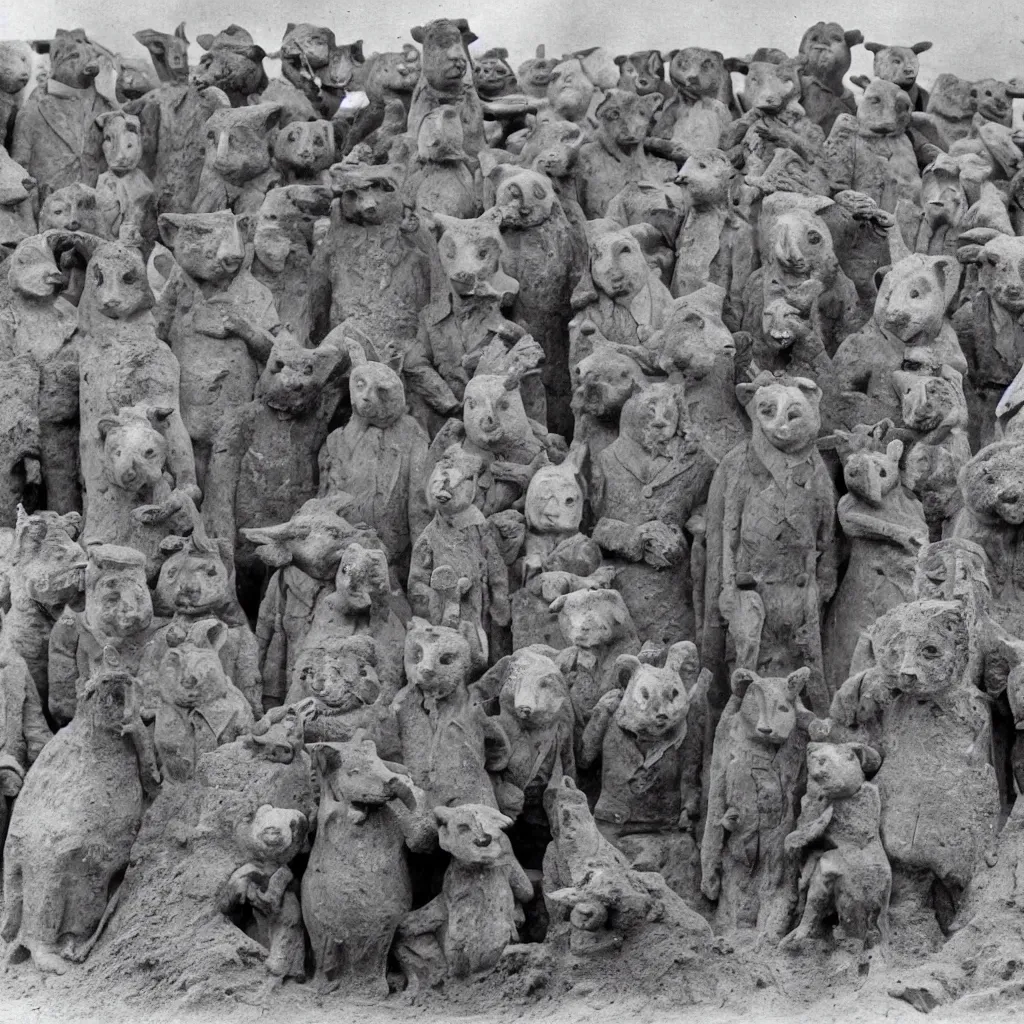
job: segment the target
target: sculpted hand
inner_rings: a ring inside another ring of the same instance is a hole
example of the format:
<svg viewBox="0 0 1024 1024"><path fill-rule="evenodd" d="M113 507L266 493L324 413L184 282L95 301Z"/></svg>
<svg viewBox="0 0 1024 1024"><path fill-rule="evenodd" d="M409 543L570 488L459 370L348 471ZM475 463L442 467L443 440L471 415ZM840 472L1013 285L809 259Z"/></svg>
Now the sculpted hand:
<svg viewBox="0 0 1024 1024"><path fill-rule="evenodd" d="M222 312L208 305L199 306L193 313L192 320L192 326L195 331L205 336L223 340L231 333L227 319Z"/></svg>

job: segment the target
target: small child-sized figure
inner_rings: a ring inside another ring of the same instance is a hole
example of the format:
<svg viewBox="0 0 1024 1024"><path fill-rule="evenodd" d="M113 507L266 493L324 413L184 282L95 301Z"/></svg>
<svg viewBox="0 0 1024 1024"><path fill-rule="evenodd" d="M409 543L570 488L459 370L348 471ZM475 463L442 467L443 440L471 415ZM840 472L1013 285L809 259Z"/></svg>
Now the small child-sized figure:
<svg viewBox="0 0 1024 1024"><path fill-rule="evenodd" d="M453 444L432 471L427 486L427 496L435 515L414 544L409 577L408 596L414 613L438 625L457 627L460 621L466 621L475 633L480 650L486 659L491 635L510 623L507 568L499 553L490 525L475 504L478 478L483 470L482 459Z"/></svg>
<svg viewBox="0 0 1024 1024"><path fill-rule="evenodd" d="M833 909L839 917L837 933L870 948L885 940L892 872L879 836L881 805L878 787L864 779L877 771L882 761L876 750L864 744L813 742L807 745L808 790L803 799L797 828L785 838L785 849L792 853L809 849L799 883L806 900L799 926L780 942L780 948L795 952L822 927Z"/></svg>
<svg viewBox="0 0 1024 1024"><path fill-rule="evenodd" d="M647 147L649 151L684 162L697 151L717 149L723 132L730 124L732 115L720 96L721 82L729 79L721 52L695 47L688 47L669 53L669 78L673 87L659 113Z"/></svg>
<svg viewBox="0 0 1024 1024"><path fill-rule="evenodd" d="M416 140L417 152L404 186L410 204L419 209L458 218L475 218L482 212L481 199L481 183L478 171L474 171L464 149L462 124L457 110L451 106L440 106L429 112L420 123Z"/></svg>
<svg viewBox="0 0 1024 1024"><path fill-rule="evenodd" d="M278 130L273 142L273 155L275 164L281 176L281 185L304 183L330 185L330 180L327 170L336 160L334 125L328 120L304 121L295 119Z"/></svg>
<svg viewBox="0 0 1024 1024"><path fill-rule="evenodd" d="M183 783L191 778L201 755L252 731L253 715L246 699L225 674L218 652L227 639L228 627L217 619L203 619L194 624L180 645L171 648L163 658L159 699L155 720L154 743L164 779Z"/></svg>
<svg viewBox="0 0 1024 1024"><path fill-rule="evenodd" d="M143 153L141 125L138 118L123 111L114 111L98 116L97 123L103 131L103 151L108 169L99 176L96 187L99 205L107 207L111 235L119 238L124 231L129 238L133 228L141 236L143 252L147 257L157 237L157 198L152 183L139 166Z"/></svg>

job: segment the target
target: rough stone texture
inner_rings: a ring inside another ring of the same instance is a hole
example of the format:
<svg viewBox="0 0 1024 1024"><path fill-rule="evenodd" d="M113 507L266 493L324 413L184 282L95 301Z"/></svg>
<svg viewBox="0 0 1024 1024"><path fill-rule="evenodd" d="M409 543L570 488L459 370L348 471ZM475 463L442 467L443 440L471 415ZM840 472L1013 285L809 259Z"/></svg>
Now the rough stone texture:
<svg viewBox="0 0 1024 1024"><path fill-rule="evenodd" d="M103 133L103 153L108 169L98 177L96 188L99 205L109 208L109 229L113 237L128 236L134 231L139 233L144 241L144 250L147 254L157 239L157 207L154 187L139 165L143 155L140 120L134 116L118 111L98 116L97 122Z"/></svg>

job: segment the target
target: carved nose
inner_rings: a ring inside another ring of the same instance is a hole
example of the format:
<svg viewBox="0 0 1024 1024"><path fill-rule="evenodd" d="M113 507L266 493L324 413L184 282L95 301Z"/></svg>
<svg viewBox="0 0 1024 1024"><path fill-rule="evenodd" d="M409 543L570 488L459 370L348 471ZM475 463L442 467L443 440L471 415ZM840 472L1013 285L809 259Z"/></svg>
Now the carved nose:
<svg viewBox="0 0 1024 1024"><path fill-rule="evenodd" d="M81 227L80 223L77 219L73 219L67 223L67 229L73 231L78 231Z"/></svg>
<svg viewBox="0 0 1024 1024"><path fill-rule="evenodd" d="M22 186L26 191L30 191L36 187L37 183L35 179L31 177L26 177L22 179Z"/></svg>
<svg viewBox="0 0 1024 1024"><path fill-rule="evenodd" d="M517 713L522 717L527 718L531 717L534 711L533 707L529 705L519 705L517 708Z"/></svg>
<svg viewBox="0 0 1024 1024"><path fill-rule="evenodd" d="M772 728L768 726L760 725L757 728L758 733L766 736L772 734Z"/></svg>
<svg viewBox="0 0 1024 1024"><path fill-rule="evenodd" d="M485 848L491 844L492 840L491 836L485 836L474 840L474 845L481 848Z"/></svg>
<svg viewBox="0 0 1024 1024"><path fill-rule="evenodd" d="M1020 494L1015 490L1004 490L1000 492L999 497L1000 502L1007 504L1017 504L1020 500Z"/></svg>

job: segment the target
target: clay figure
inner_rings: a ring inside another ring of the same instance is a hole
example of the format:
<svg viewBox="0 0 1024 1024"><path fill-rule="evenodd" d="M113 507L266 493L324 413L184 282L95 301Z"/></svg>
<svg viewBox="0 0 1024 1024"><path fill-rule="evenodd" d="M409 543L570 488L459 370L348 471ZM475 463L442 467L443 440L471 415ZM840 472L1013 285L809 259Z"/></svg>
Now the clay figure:
<svg viewBox="0 0 1024 1024"><path fill-rule="evenodd" d="M478 95L484 100L490 100L518 92L518 84L515 73L508 62L509 53L506 49L500 47L487 50L473 61L473 79Z"/></svg>
<svg viewBox="0 0 1024 1024"><path fill-rule="evenodd" d="M863 34L858 30L845 30L836 23L818 22L805 32L800 42L799 53L806 58L806 65L801 75L802 103L811 119L828 135L837 116L842 113L856 114L856 107L852 93L843 85L843 78L852 63L851 48L863 42Z"/></svg>
<svg viewBox="0 0 1024 1024"><path fill-rule="evenodd" d="M82 510L77 452L78 420L78 341L74 334L77 324L76 309L59 293L63 279L55 260L56 238L45 235L34 235L18 245L7 263L7 272L0 284L0 337L5 357L10 360L25 357L35 365L38 375L36 410L39 425L38 454L46 507L61 513Z"/></svg>
<svg viewBox="0 0 1024 1024"><path fill-rule="evenodd" d="M583 448L591 460L618 437L621 410L626 401L644 385L645 377L636 360L607 344L600 344L573 367L572 376L574 387L571 408L574 414L573 449Z"/></svg>
<svg viewBox="0 0 1024 1024"><path fill-rule="evenodd" d="M250 103L249 97L257 95L267 87L268 81L262 62L266 52L254 42L250 32L233 23L215 36L204 34L197 36L197 41L205 52L192 79L200 89L218 88L227 96L232 107L243 107Z"/></svg>
<svg viewBox="0 0 1024 1024"><path fill-rule="evenodd" d="M553 70L559 62L557 58L550 58L546 56L546 47L541 43L536 49L534 56L520 64L517 70L517 77L521 87L527 95L536 98L544 98Z"/></svg>
<svg viewBox="0 0 1024 1024"><path fill-rule="evenodd" d="M484 146L483 121L483 106L472 82L468 47L477 37L471 32L465 19L438 19L412 29L412 39L423 47L420 78L413 93L408 115L408 132L416 138L425 115L440 106L451 106L455 108L463 125L465 152L474 155Z"/></svg>
<svg viewBox="0 0 1024 1024"><path fill-rule="evenodd" d="M259 669L263 682L264 700L272 705L281 703L288 689L295 658L311 626L317 598L332 588L341 556L355 530L341 515L341 510L348 504L347 495L307 501L288 522L248 533L245 538L257 546L257 554L274 572L261 599L255 633L259 646Z"/></svg>
<svg viewBox="0 0 1024 1024"><path fill-rule="evenodd" d="M389 111L398 120L394 127L399 134L405 130L411 98L421 73L421 60L419 51L411 44L406 44L401 52L377 53L371 55L365 64L363 86L368 104L358 111L355 120L346 134L342 150L344 156L363 141L375 152L378 135L385 133L382 127Z"/></svg>
<svg viewBox="0 0 1024 1024"><path fill-rule="evenodd" d="M308 23L297 24L289 22L286 27L279 50L275 56L280 60L283 79L319 112L324 101L321 92L322 79L329 78L328 67L332 50L337 46L334 32L329 28ZM342 87L348 83L338 82Z"/></svg>
<svg viewBox="0 0 1024 1024"><path fill-rule="evenodd" d="M731 451L716 469L707 506L707 564L703 661L710 667L714 662L721 616L725 616L736 665L757 671L788 672L805 666L810 679L808 695L813 710L824 715L829 700L822 679L820 628L821 614L836 587L835 492L815 443L820 428L820 389L810 380L762 375L751 384L737 385L737 392L752 421L753 437Z"/></svg>
<svg viewBox="0 0 1024 1024"><path fill-rule="evenodd" d="M729 79L721 52L694 47L689 47L669 53L669 79L672 87L671 91L657 90L665 99L647 145L648 150L682 163L695 152L718 149L723 131L729 126L732 116L727 105L720 98L721 84Z"/></svg>
<svg viewBox="0 0 1024 1024"><path fill-rule="evenodd" d="M31 359L22 357L10 361L6 377L0 386L7 420L0 434L0 464L2 475L0 490L0 522L10 530L23 503L34 509L38 503L38 490L42 483L40 457L40 427L38 413L39 371Z"/></svg>
<svg viewBox="0 0 1024 1024"><path fill-rule="evenodd" d="M2 41L0 45L0 145L9 151L16 117L22 92L32 78L33 53L30 45L17 41Z"/></svg>
<svg viewBox="0 0 1024 1024"><path fill-rule="evenodd" d="M409 991L415 993L425 984L436 983L447 975L459 978L482 974L496 967L507 944L516 941L523 914L520 905L533 899L533 885L515 857L505 830L512 820L488 806L465 804L455 807L434 807L439 845L452 856L445 874L442 892L433 901L407 915L398 929L395 956L409 982Z"/></svg>
<svg viewBox="0 0 1024 1024"><path fill-rule="evenodd" d="M421 119L416 139L417 151L404 186L410 204L423 210L460 218L473 218L481 213L479 178L475 175L464 148L462 123L456 109L450 106L442 106L430 111Z"/></svg>
<svg viewBox="0 0 1024 1024"><path fill-rule="evenodd" d="M260 371L268 359L279 320L270 290L255 280L245 264L245 247L236 215L226 211L202 214L162 214L159 223L162 239L174 253L176 266L156 308L157 336L166 341L181 366L181 414L193 446L198 482L203 487L214 441L234 411L252 401Z"/></svg>
<svg viewBox="0 0 1024 1024"><path fill-rule="evenodd" d="M845 682L860 633L890 608L913 598L913 580L918 554L927 542L927 526L921 504L904 484L899 464L905 448L901 440L891 440L883 451L851 444L854 438L847 434L840 451L848 493L839 500L837 510L840 527L851 544L846 573L834 596L823 626L822 638L826 683L830 696Z"/></svg>
<svg viewBox="0 0 1024 1024"><path fill-rule="evenodd" d="M103 165L100 132L94 121L97 116L112 109L112 103L97 92L94 83L100 69L99 53L81 28L69 31L58 29L50 53L50 74L45 86L35 90L17 114L10 156L49 191L77 182L94 187Z"/></svg>
<svg viewBox="0 0 1024 1024"><path fill-rule="evenodd" d="M861 941L868 949L886 940L891 871L879 834L881 809L878 787L864 778L877 772L882 759L874 749L864 744L811 742L807 747L808 790L803 799L796 829L784 840L787 851L809 850L801 875L801 890L805 890L805 905L799 926L782 940L779 947L795 952L823 926L831 909L836 911L842 936Z"/></svg>
<svg viewBox="0 0 1024 1024"><path fill-rule="evenodd" d="M914 126L944 150L948 150L953 143L968 136L971 130L973 116L976 110L976 97L972 94L973 84L952 74L944 73L937 76L930 91L925 115L914 119Z"/></svg>
<svg viewBox="0 0 1024 1024"><path fill-rule="evenodd" d="M694 636L692 579L689 569L690 542L684 531L691 516L705 502L716 462L695 437L689 436L690 428L675 385L653 384L628 400L622 409L619 438L600 453L594 461L592 505L596 522L592 537L618 568L616 583L642 636L666 644L681 636Z"/></svg>
<svg viewBox="0 0 1024 1024"><path fill-rule="evenodd" d="M328 120L300 121L296 120L285 124L277 133L273 142L274 163L283 177L282 184L306 183L329 184L329 176L325 173L335 160L335 143L333 126Z"/></svg>
<svg viewBox="0 0 1024 1024"><path fill-rule="evenodd" d="M284 335L273 344L264 370L257 383L255 400L228 415L214 441L208 472L203 516L212 535L235 539L240 529L257 529L288 520L305 501L315 497L319 489L318 454L328 434L329 424L340 399L338 384L348 358L331 345L306 350ZM249 572L255 559L251 545L236 542L236 567Z"/></svg>
<svg viewBox="0 0 1024 1024"><path fill-rule="evenodd" d="M144 785L148 792L160 781L151 742L138 711L133 680L119 665L112 650L88 684L82 707L73 722L48 744L28 773L13 812L4 853L4 912L0 927L3 938L28 949L37 968L44 973L65 973L68 961L79 961L88 953L93 932L100 923L111 895L110 885L127 866L130 851L142 819ZM67 787L72 784L83 800L67 801Z"/></svg>
<svg viewBox="0 0 1024 1024"><path fill-rule="evenodd" d="M121 106L139 99L159 86L159 81L151 62L145 58L117 54L117 77L115 85L115 97Z"/></svg>
<svg viewBox="0 0 1024 1024"><path fill-rule="evenodd" d="M85 551L77 542L81 527L81 516L77 513L58 514L51 511L40 511L30 515L19 509L10 552L7 557L9 568L10 608L3 621L2 638L4 644L10 644L26 663L44 707L48 691L49 640L53 628L65 605L77 599L84 587L87 562Z"/></svg>
<svg viewBox="0 0 1024 1024"><path fill-rule="evenodd" d="M219 90L203 91L189 81L188 42L183 21L171 34L148 29L135 33L135 37L149 52L161 84L128 108L139 117L143 130L144 155L141 167L150 179L157 194L159 212L185 213L190 211L196 195L205 159L205 134L202 129L207 119L221 104Z"/></svg>
<svg viewBox="0 0 1024 1024"><path fill-rule="evenodd" d="M78 182L74 182L57 189L50 190L42 204L39 214L40 231L56 230L79 231L103 238L111 238L107 207L100 205L97 189Z"/></svg>
<svg viewBox="0 0 1024 1024"><path fill-rule="evenodd" d="M643 96L616 89L609 90L594 112L599 127L594 141L583 144L578 155L577 179L580 187L580 203L589 220L604 217L608 203L629 181L666 180L674 170L654 159L650 160L645 155L643 143L649 131L652 119L661 106L661 97L655 93Z"/></svg>
<svg viewBox="0 0 1024 1024"><path fill-rule="evenodd" d="M3 150L0 154L0 246L9 251L35 233L34 194L38 183ZM3 94L0 90L0 102Z"/></svg>
<svg viewBox="0 0 1024 1024"><path fill-rule="evenodd" d="M64 608L48 639L48 711L62 726L71 720L93 674L102 667L105 649L114 648L124 669L137 677L146 645L162 622L154 619L154 608L146 580L144 555L132 548L106 544L95 544L90 547L85 575L85 611L75 611L71 605Z"/></svg>
<svg viewBox="0 0 1024 1024"><path fill-rule="evenodd" d="M257 213L267 192L281 183L280 175L272 166L271 141L280 113L280 105L263 102L254 106L215 111L205 123L206 156L196 196L192 206L192 213L213 213L223 209L237 213Z"/></svg>
<svg viewBox="0 0 1024 1024"><path fill-rule="evenodd" d="M379 760L372 741L359 735L346 743L317 745L314 749L322 785L317 822L317 835L301 885L303 922L309 935L319 983L326 988L344 983L347 991L361 991L381 998L386 994L385 966L395 930L412 907L412 889L405 849L423 851L431 846L434 832L423 797L402 767Z"/></svg>
<svg viewBox="0 0 1024 1024"><path fill-rule="evenodd" d="M426 792L428 806L457 806L468 802L498 808L492 773L499 772L508 765L511 750L508 738L496 718L489 718L467 689L471 672L483 664L475 637L468 624L455 629L444 626L434 626L419 618L410 620L405 643L405 668L407 683L392 704L404 758L412 780Z"/></svg>
<svg viewBox="0 0 1024 1024"><path fill-rule="evenodd" d="M873 63L873 73L875 77L895 83L907 93L913 111L922 112L926 110L930 95L916 83L920 68L919 55L931 49L933 44L926 41L906 46L888 45L872 42L864 42L865 49L874 54Z"/></svg>
<svg viewBox="0 0 1024 1024"><path fill-rule="evenodd" d="M750 371L755 374L764 371L812 379L822 390L822 420L826 430L830 426L835 402L831 360L825 351L823 342L816 329L814 314L814 300L821 294L821 283L812 279L801 290L788 290L766 302L762 314L762 332L752 345Z"/></svg>
<svg viewBox="0 0 1024 1024"><path fill-rule="evenodd" d="M310 332L308 299L314 247L314 233L317 221L330 215L331 191L323 185L293 184L269 190L257 215L254 236L255 257L251 267L253 278L270 290L281 323L301 346L308 346Z"/></svg>
<svg viewBox="0 0 1024 1024"><path fill-rule="evenodd" d="M732 675L732 694L715 731L706 826L701 846L702 890L709 899L718 900L717 921L726 928L755 928L769 940L778 940L787 932L797 899L797 866L786 853L783 842L796 825L798 804L804 783L806 736L800 697L811 673L803 667L784 677L763 677L748 669L737 669Z"/></svg>
<svg viewBox="0 0 1024 1024"><path fill-rule="evenodd" d="M1019 79L1004 82L990 77L972 83L970 93L975 103L976 113L986 120L1009 127L1012 119L1013 99L1020 98L1024 93Z"/></svg>
<svg viewBox="0 0 1024 1024"><path fill-rule="evenodd" d="M507 626L510 621L507 568L498 551L490 525L475 504L478 479L485 466L477 455L452 445L435 466L427 483L427 499L435 514L413 545L407 594L414 613L437 625L454 626L465 620L475 632L480 649L486 656L492 631Z"/></svg>
<svg viewBox="0 0 1024 1024"><path fill-rule="evenodd" d="M665 81L665 60L658 50L644 50L615 56L615 62L620 70L620 83L627 81L631 82L634 90L640 95L657 92L667 101L672 95L672 87Z"/></svg>
<svg viewBox="0 0 1024 1024"><path fill-rule="evenodd" d="M201 755L250 731L253 724L252 710L243 695L227 677L218 652L227 639L228 627L217 619L203 619L194 623L180 644L169 649L164 656L160 668L159 702L155 712L154 745L164 781L183 782L191 778Z"/></svg>
<svg viewBox="0 0 1024 1024"><path fill-rule="evenodd" d="M590 126L588 122L596 103L600 102L602 95L586 72L579 58L571 57L555 62L555 66L551 69L545 95L551 109L557 117L577 124Z"/></svg>
<svg viewBox="0 0 1024 1024"><path fill-rule="evenodd" d="M109 231L113 237L119 237L122 231L136 230L145 242L144 251L147 255L157 237L156 211L156 195L153 185L139 166L142 156L141 124L138 118L120 111L99 115L97 122L103 133L103 149L107 170L99 176L96 187L98 203L110 210Z"/></svg>

